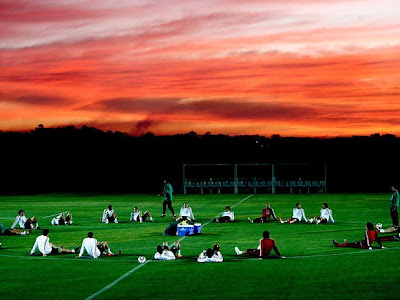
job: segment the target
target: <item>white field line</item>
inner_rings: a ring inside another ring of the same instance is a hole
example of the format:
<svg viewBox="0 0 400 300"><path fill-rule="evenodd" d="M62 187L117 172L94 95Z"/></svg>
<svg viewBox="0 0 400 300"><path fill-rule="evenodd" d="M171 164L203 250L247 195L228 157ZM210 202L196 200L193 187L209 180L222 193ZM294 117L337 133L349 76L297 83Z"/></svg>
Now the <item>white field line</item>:
<svg viewBox="0 0 400 300"><path fill-rule="evenodd" d="M140 264L126 273L121 276L100 290L94 293L85 299L85 300L89 300L93 299L107 290L111 288L127 277L133 273L146 265L150 260L147 260L144 264ZM246 200L253 196L253 194L251 194L238 202L234 205L231 207L233 208L240 204ZM188 236L182 236L178 241L180 242L186 238ZM211 223L212 219L210 221L206 222L203 226L203 227ZM218 214L216 217L220 216Z"/></svg>
<svg viewBox="0 0 400 300"><path fill-rule="evenodd" d="M61 212L59 213L58 213L46 216L40 218L42 218L42 219L56 216L60 215L62 213L68 213L66 212Z"/></svg>
<svg viewBox="0 0 400 300"><path fill-rule="evenodd" d="M339 256L343 256L347 255L375 253L378 251L380 251L395 250L400 249L400 247L389 247L391 248L377 249L370 250L364 249L359 249L359 251L346 252L342 253L319 254L311 255L307 255L289 256L285 256L284 259L296 259L309 258L322 257ZM242 261L248 261L261 260L268 261L268 259L256 258L242 258L240 259L233 259L231 260Z"/></svg>

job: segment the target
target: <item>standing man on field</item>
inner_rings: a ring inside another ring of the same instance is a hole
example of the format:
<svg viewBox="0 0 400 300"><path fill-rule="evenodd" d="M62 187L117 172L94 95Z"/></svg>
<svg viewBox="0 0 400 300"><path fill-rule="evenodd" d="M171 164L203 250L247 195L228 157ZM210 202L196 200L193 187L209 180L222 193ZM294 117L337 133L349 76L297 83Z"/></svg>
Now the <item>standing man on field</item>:
<svg viewBox="0 0 400 300"><path fill-rule="evenodd" d="M164 183L163 192L157 195L159 196L164 195L163 210L161 217L165 217L166 209L167 205L172 214L173 214L173 218L176 218L176 215L172 206L172 202L173 196L172 197L173 192L173 188L171 184L165 178Z"/></svg>
<svg viewBox="0 0 400 300"><path fill-rule="evenodd" d="M399 226L399 221L398 214L397 210L399 205L399 193L397 189L393 186L391 186L392 194L390 203L390 207L391 217L393 222L393 226Z"/></svg>

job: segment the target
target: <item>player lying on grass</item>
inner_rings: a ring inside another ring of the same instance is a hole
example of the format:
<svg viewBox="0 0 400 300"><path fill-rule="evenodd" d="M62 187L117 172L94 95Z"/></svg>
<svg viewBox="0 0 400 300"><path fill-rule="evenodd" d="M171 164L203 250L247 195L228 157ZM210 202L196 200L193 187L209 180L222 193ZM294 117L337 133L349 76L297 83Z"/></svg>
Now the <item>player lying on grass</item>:
<svg viewBox="0 0 400 300"><path fill-rule="evenodd" d="M262 216L258 218L253 219L249 218L248 217L248 221L251 223L263 223L270 222L271 220L271 216L276 222L277 218L274 211L274 210L269 203L266 203L265 209L264 207L262 210Z"/></svg>
<svg viewBox="0 0 400 300"><path fill-rule="evenodd" d="M239 250L239 248L235 246L235 251L238 255L247 254L248 256L255 257L259 257L265 259L281 258L282 257L280 253L277 248L275 240L270 238L269 231L264 231L263 233L263 237L264 238L259 241L259 245L257 249L248 249L244 251ZM271 255L271 254L272 249L275 252L276 256Z"/></svg>
<svg viewBox="0 0 400 300"><path fill-rule="evenodd" d="M101 221L101 222L110 223L118 223L117 215L113 208L112 209L112 205L109 205L108 208L103 211L103 215Z"/></svg>
<svg viewBox="0 0 400 300"><path fill-rule="evenodd" d="M201 263L210 262L221 262L223 261L223 257L220 251L220 249L219 244L215 244L213 247L213 249L209 248L205 251L202 252L197 259L197 261Z"/></svg>
<svg viewBox="0 0 400 300"><path fill-rule="evenodd" d="M92 257L95 258L99 258L106 251L107 251L107 255L110 256L114 255L111 250L107 242L105 241L98 242L94 237L94 236L93 232L88 232L87 236L88 237L83 240L81 248L79 255L81 258L85 251L86 249L87 254Z"/></svg>
<svg viewBox="0 0 400 300"><path fill-rule="evenodd" d="M366 231L363 240L350 243L348 243L346 239L345 239L343 244L340 244L333 240L333 244L337 247L348 247L353 248L372 249L372 245L375 240L381 248L384 248L381 243L381 241L376 232L374 229L373 225L371 222L367 222L366 225Z"/></svg>
<svg viewBox="0 0 400 300"><path fill-rule="evenodd" d="M192 207L189 207L188 203L184 203L183 206L180 211L179 220L195 220L193 212L191 208Z"/></svg>
<svg viewBox="0 0 400 300"><path fill-rule="evenodd" d="M399 233L400 231L400 226L395 225L391 227L384 229L382 229L382 225L383 224L379 223L376 225L376 229L378 233L395 233L393 232Z"/></svg>
<svg viewBox="0 0 400 300"><path fill-rule="evenodd" d="M217 219L218 218L214 218L213 221L214 222L220 223L229 222L233 222L235 219L234 212L232 212L230 207L228 206L226 206L226 210L222 213L221 217Z"/></svg>
<svg viewBox="0 0 400 300"><path fill-rule="evenodd" d="M180 258L181 256L182 258L181 251L181 246L179 242L180 241L176 241L172 244L171 248L168 248L168 244L167 242L163 242L163 246L159 245L157 247L157 251L154 256L155 261L156 260L175 260L176 257Z"/></svg>
<svg viewBox="0 0 400 300"><path fill-rule="evenodd" d="M318 224L323 223L327 224L328 223L334 223L333 214L332 215L332 210L328 208L328 204L327 203L323 203L322 209L320 211L320 217L318 217L315 214L313 218L309 219L309 223L314 224Z"/></svg>
<svg viewBox="0 0 400 300"><path fill-rule="evenodd" d="M71 225L73 224L73 220L72 215L69 211L66 216L64 213L62 213L51 220L51 225Z"/></svg>
<svg viewBox="0 0 400 300"><path fill-rule="evenodd" d="M292 217L287 220L281 220L283 219L279 218L280 223L285 223L292 224L297 222L301 222L303 220L306 222L308 222L308 220L305 215L304 209L302 208L300 203L296 203L295 208L293 208L293 213Z"/></svg>
<svg viewBox="0 0 400 300"><path fill-rule="evenodd" d="M8 228L1 223L0 224L0 235L6 235L4 236L15 235L28 235L30 232L30 230L14 229Z"/></svg>
<svg viewBox="0 0 400 300"><path fill-rule="evenodd" d="M43 235L37 237L34 245L29 255L34 255L37 249L41 252L43 256L46 256L50 254L61 254L63 253L72 254L77 252L79 248L79 246L78 246L71 250L70 249L66 249L62 246L59 247L54 245L55 244L50 243L49 238L49 232L48 228L43 230Z"/></svg>
<svg viewBox="0 0 400 300"><path fill-rule="evenodd" d="M152 218L151 214L147 209L143 215L141 210L140 212L138 209L138 207L134 207L134 212L132 212L130 217L130 221L140 222L141 223L147 220L148 218L150 222L154 222L153 218Z"/></svg>
<svg viewBox="0 0 400 300"><path fill-rule="evenodd" d="M38 221L36 217L28 218L25 215L25 211L23 210L19 210L18 212L18 216L16 217L14 222L11 227L11 229L14 229L17 225L22 229L38 229Z"/></svg>

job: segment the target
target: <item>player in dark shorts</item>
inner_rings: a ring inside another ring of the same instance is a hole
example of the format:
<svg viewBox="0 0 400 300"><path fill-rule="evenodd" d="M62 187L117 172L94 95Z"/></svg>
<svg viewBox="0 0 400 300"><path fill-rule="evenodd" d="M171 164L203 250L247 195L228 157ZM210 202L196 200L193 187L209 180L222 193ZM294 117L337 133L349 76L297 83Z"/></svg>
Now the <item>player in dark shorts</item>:
<svg viewBox="0 0 400 300"><path fill-rule="evenodd" d="M345 239L343 244L340 244L333 240L333 244L337 247L348 247L353 248L370 249L371 251L373 242L376 241L380 247L380 248L384 248L381 243L381 241L376 232L372 223L367 221L366 226L366 231L363 240L350 243L348 243L346 239Z"/></svg>
<svg viewBox="0 0 400 300"><path fill-rule="evenodd" d="M390 205L390 209L391 217L393 222L393 226L399 226L399 219L398 214L399 200L400 196L398 190L393 186L391 186L392 196L391 195Z"/></svg>
<svg viewBox="0 0 400 300"><path fill-rule="evenodd" d="M109 205L103 212L103 215L101 219L101 222L110 223L118 223L117 215L112 206L113 205Z"/></svg>
<svg viewBox="0 0 400 300"><path fill-rule="evenodd" d="M88 237L83 240L81 248L79 255L79 257L82 257L85 251L86 251L89 256L96 259L97 258L101 257L106 250L108 256L112 256L114 255L111 250L108 243L104 241L99 242L94 236L94 232L88 232L87 236Z"/></svg>
<svg viewBox="0 0 400 300"><path fill-rule="evenodd" d="M171 217L176 218L176 215L172 206L173 194L173 188L169 181L165 179L164 182L163 191L157 195L160 196L164 195L164 200L162 205L163 209L163 213L162 213L161 217L165 217L166 209L167 205L173 216Z"/></svg>
<svg viewBox="0 0 400 300"><path fill-rule="evenodd" d="M8 236L13 235L28 235L30 232L30 230L14 229L12 229L8 228L1 223L0 224L0 235Z"/></svg>
<svg viewBox="0 0 400 300"><path fill-rule="evenodd" d="M263 234L263 239L260 240L258 249L248 249L244 251L240 251L238 247L235 247L235 252L236 250L237 255L247 254L248 256L261 258L266 259L283 258L277 248L276 243L274 239L269 238L269 231L264 231ZM270 254L273 249L276 255L276 256Z"/></svg>
<svg viewBox="0 0 400 300"><path fill-rule="evenodd" d="M51 225L71 225L73 224L73 220L72 215L69 211L66 215L63 213L53 218L51 222Z"/></svg>
<svg viewBox="0 0 400 300"><path fill-rule="evenodd" d="M46 256L52 254L72 254L77 252L79 248L79 246L78 246L73 249L67 249L62 246L57 246L53 244L49 241L49 232L48 228L43 230L43 235L37 237L34 245L29 255L34 255L37 249L44 256Z"/></svg>
<svg viewBox="0 0 400 300"><path fill-rule="evenodd" d="M33 218L26 217L25 213L26 212L22 209L18 211L18 214L10 229L14 229L17 225L22 229L29 229L27 230L34 229L39 229L37 217L31 217Z"/></svg>
<svg viewBox="0 0 400 300"><path fill-rule="evenodd" d="M278 220L275 214L274 210L269 203L266 203L266 207L262 209L262 216L258 218L253 219L249 218L248 217L248 221L251 223L266 223L271 221L271 217L276 221Z"/></svg>
<svg viewBox="0 0 400 300"><path fill-rule="evenodd" d="M234 212L231 211L231 207L227 205L225 210L221 215L221 217L217 218L213 218L213 222L221 223L230 222L234 222L235 219Z"/></svg>
<svg viewBox="0 0 400 300"><path fill-rule="evenodd" d="M175 241L171 247L169 248L167 242L163 242L163 246L159 245L157 247L157 251L154 256L155 261L156 260L175 260L176 257L181 258L182 257L181 252L181 246L179 242L180 241Z"/></svg>

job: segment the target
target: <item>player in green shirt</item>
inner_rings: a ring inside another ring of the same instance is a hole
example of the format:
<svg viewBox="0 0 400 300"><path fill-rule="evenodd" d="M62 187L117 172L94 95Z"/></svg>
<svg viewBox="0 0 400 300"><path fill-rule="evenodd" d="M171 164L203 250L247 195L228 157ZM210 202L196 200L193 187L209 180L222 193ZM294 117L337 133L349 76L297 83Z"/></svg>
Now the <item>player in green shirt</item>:
<svg viewBox="0 0 400 300"><path fill-rule="evenodd" d="M393 186L391 186L392 194L390 203L390 207L391 217L393 222L393 226L399 226L398 212L397 211L399 204L399 193L397 189Z"/></svg>
<svg viewBox="0 0 400 300"><path fill-rule="evenodd" d="M0 224L0 235L26 235L30 233L30 230L12 229L8 228L1 223Z"/></svg>
<svg viewBox="0 0 400 300"><path fill-rule="evenodd" d="M164 180L164 184L163 191L162 193L158 194L158 196L164 195L163 209L163 213L161 216L161 217L165 217L166 209L167 205L173 215L173 218L176 218L176 215L172 206L173 193L173 189L172 185L167 181L169 180Z"/></svg>

